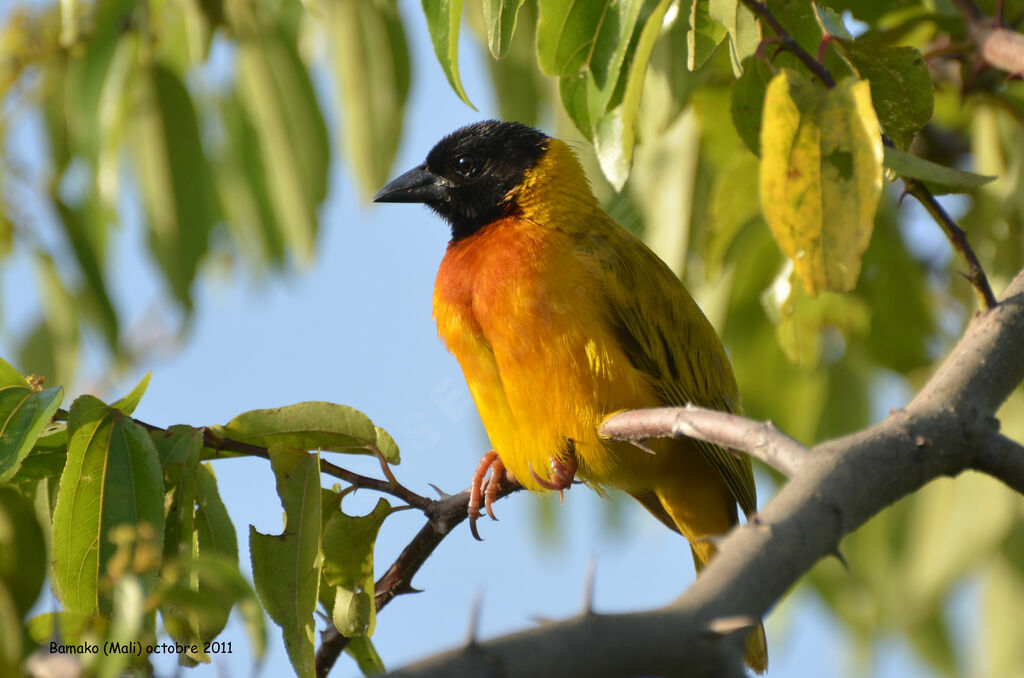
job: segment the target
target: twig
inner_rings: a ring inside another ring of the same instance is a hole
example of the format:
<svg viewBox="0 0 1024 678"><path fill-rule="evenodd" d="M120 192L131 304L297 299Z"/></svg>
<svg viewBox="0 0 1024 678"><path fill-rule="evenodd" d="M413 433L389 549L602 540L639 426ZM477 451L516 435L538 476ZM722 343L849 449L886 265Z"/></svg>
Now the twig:
<svg viewBox="0 0 1024 678"><path fill-rule="evenodd" d="M376 581L374 602L378 613L392 600L400 595L418 592L411 585L412 579L436 548L467 516L470 493L468 489L458 494L447 496L432 503L426 512L429 519L382 576ZM350 639L341 635L332 624L321 633L321 644L316 653L316 673L319 678L325 678ZM521 490L521 486L504 481L498 490L498 499Z"/></svg>
<svg viewBox="0 0 1024 678"><path fill-rule="evenodd" d="M954 248L964 260L969 270L965 276L975 288L982 308L989 311L997 302L983 269L967 239L967 235L957 224L929 190L917 179L901 176L907 193L914 196L925 208L944 232Z"/></svg>
<svg viewBox="0 0 1024 678"><path fill-rule="evenodd" d="M834 87L836 83L828 69L803 48L782 26L777 20L767 6L756 0L741 0L745 5L771 27L778 37L783 47L793 54L817 77L829 88Z"/></svg>
<svg viewBox="0 0 1024 678"><path fill-rule="evenodd" d="M362 475L348 470L327 461L321 455L320 466L321 472L349 483L355 487L379 492L393 496L422 511L428 512L436 502L412 491L397 482L392 473L389 480L382 480ZM203 446L218 452L230 453L227 458L239 455L252 456L270 460L268 448L218 435L207 427L203 427ZM132 417L133 422L151 432L168 432L166 429ZM59 410L53 418L66 420L68 413L64 410ZM383 458L377 452L378 459Z"/></svg>
<svg viewBox="0 0 1024 678"><path fill-rule="evenodd" d="M789 478L795 474L808 451L804 446L778 429L769 422L758 422L730 413L689 405L682 407L655 408L623 412L612 417L601 426L601 434L615 440L635 441L661 437L689 437L745 452L778 470Z"/></svg>

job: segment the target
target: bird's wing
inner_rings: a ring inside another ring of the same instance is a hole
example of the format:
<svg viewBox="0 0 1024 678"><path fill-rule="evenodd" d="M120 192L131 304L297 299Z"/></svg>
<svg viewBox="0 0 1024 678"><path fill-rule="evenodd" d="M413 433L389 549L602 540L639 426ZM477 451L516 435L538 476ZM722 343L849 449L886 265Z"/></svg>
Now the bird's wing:
<svg viewBox="0 0 1024 678"><path fill-rule="evenodd" d="M729 362L717 334L673 272L640 241L616 225L615 231L584 235L580 242L580 255L593 259L600 268L599 280L603 281L609 328L633 366L647 376L658 400L665 406L692 404L730 412L739 411L738 392ZM756 511L756 491L749 457L703 441L695 441L708 463L719 472L746 516Z"/></svg>

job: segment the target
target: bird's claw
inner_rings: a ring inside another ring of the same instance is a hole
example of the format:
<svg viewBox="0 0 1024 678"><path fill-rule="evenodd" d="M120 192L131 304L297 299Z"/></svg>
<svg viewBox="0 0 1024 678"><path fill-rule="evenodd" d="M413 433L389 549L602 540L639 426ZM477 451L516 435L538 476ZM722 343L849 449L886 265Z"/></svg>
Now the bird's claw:
<svg viewBox="0 0 1024 678"><path fill-rule="evenodd" d="M551 481L539 476L531 465L530 470L535 481L542 487L559 493L560 503L564 503L564 490L569 489L573 483L578 466L578 461L573 453L564 461L554 456L550 457Z"/></svg>
<svg viewBox="0 0 1024 678"><path fill-rule="evenodd" d="M492 449L483 456L473 476L470 488L470 497L467 509L471 533L476 540L483 541L477 529L476 522L481 516L480 508L481 504L481 499L486 512L492 520L498 520L492 509L492 505L497 499L497 495L501 484L504 478L510 477L497 453Z"/></svg>

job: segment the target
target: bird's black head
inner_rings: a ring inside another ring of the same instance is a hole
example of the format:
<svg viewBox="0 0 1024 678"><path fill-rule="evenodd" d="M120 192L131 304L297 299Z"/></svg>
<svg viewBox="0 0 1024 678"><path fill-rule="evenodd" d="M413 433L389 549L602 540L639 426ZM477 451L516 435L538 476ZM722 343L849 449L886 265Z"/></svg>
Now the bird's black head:
<svg viewBox="0 0 1024 678"><path fill-rule="evenodd" d="M417 202L426 204L451 224L453 239L465 237L498 218L514 213L517 207L508 193L521 183L525 172L536 164L547 148L549 137L533 128L513 122L484 121L460 128L440 141L429 153L425 163L405 173L388 184L373 197L373 202Z"/></svg>

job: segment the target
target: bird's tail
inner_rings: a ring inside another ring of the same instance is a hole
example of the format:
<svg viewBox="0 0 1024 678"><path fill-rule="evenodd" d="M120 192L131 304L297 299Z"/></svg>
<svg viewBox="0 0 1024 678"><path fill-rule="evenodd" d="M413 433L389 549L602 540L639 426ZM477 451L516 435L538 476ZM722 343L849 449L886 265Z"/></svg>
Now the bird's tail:
<svg viewBox="0 0 1024 678"><path fill-rule="evenodd" d="M757 626L747 637L745 643L745 654L744 658L747 665L758 674L766 673L768 663L766 634L763 624L759 622ZM691 550L698 575L715 552L715 547L707 542L698 542L695 544L691 543Z"/></svg>

